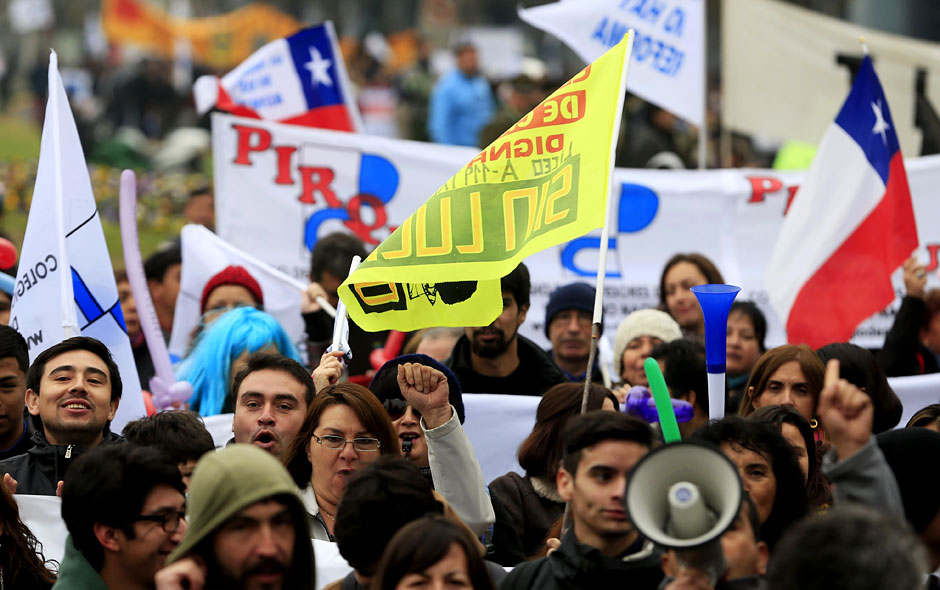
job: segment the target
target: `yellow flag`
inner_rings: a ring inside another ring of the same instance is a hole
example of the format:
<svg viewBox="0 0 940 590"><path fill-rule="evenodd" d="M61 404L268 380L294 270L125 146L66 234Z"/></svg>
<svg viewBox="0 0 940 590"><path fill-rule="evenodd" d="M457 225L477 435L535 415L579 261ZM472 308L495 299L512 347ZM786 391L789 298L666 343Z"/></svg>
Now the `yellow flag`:
<svg viewBox="0 0 940 590"><path fill-rule="evenodd" d="M338 289L353 321L367 331L394 329L406 331L435 326L469 327L490 324L502 311L500 278L510 273L526 256L585 234L603 225L626 72L633 40L632 30L622 41L563 85L456 173L367 257Z"/></svg>

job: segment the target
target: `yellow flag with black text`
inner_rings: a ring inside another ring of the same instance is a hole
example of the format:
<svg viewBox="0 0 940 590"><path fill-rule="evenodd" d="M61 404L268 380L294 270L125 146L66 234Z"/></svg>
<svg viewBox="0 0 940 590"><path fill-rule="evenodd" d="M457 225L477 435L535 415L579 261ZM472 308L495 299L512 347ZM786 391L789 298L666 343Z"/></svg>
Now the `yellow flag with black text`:
<svg viewBox="0 0 940 590"><path fill-rule="evenodd" d="M367 331L394 329L406 331L435 326L468 327L490 324L502 311L500 280L529 255L580 236L602 226L607 209L606 203L625 78L633 37L632 33L568 81L464 166L372 252L338 289L353 321Z"/></svg>

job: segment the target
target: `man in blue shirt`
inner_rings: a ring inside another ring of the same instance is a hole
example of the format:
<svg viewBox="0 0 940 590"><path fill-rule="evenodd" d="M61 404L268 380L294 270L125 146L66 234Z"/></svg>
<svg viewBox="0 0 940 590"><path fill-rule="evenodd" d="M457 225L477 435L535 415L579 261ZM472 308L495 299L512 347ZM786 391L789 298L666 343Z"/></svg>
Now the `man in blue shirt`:
<svg viewBox="0 0 940 590"><path fill-rule="evenodd" d="M428 130L433 141L437 143L478 147L480 132L493 116L494 110L494 98L488 81L479 73L477 52L474 46L468 43L464 43L456 48L457 69L443 76L434 87L431 98L428 123Z"/></svg>

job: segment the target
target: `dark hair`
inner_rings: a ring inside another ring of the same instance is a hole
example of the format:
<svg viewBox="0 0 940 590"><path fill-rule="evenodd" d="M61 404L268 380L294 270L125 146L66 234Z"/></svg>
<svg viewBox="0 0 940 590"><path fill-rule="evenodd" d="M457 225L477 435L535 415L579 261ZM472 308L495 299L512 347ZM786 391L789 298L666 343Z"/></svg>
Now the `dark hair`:
<svg viewBox="0 0 940 590"><path fill-rule="evenodd" d="M341 554L359 574L372 575L382 556L383 551L397 531L410 522L429 513L442 513L442 507L435 497L426 479L412 463L402 458L382 457L354 475L347 485L337 509L334 535Z"/></svg>
<svg viewBox="0 0 940 590"><path fill-rule="evenodd" d="M524 263L520 263L512 272L501 278L501 290L510 292L513 296L518 307L521 308L530 304L530 294L531 288L530 275L528 270Z"/></svg>
<svg viewBox="0 0 940 590"><path fill-rule="evenodd" d="M832 502L832 493L829 482L821 470L820 454L821 450L815 441L813 430L808 421L795 408L788 406L773 405L760 408L747 419L757 421L765 421L775 426L782 436L782 424L790 424L797 428L805 445L808 461L808 470L806 484L807 495L810 506L817 508L824 507Z"/></svg>
<svg viewBox="0 0 940 590"><path fill-rule="evenodd" d="M0 358L12 357L16 360L20 370L26 375L29 367L29 358L28 347L26 342L22 335L13 328L7 325L0 325Z"/></svg>
<svg viewBox="0 0 940 590"><path fill-rule="evenodd" d="M246 364L234 377L229 397L237 408L237 394L244 379L250 374L257 371L268 370L283 372L292 377L305 388L304 402L309 406L312 402L316 393L315 385L309 372L300 363L293 359L279 354L262 352L256 352L249 355L246 360Z"/></svg>
<svg viewBox="0 0 940 590"><path fill-rule="evenodd" d="M873 404L874 418L872 432L877 434L894 428L900 421L903 411L902 402L891 387L883 370L872 353L866 349L851 343L832 343L817 349L817 354L824 366L830 359L836 358L840 363L840 377L866 392Z"/></svg>
<svg viewBox="0 0 940 590"><path fill-rule="evenodd" d="M97 447L82 454L67 471L62 492L61 514L76 548L96 571L100 571L104 561L104 552L94 533L93 526L98 523L121 529L130 538L134 538L133 525L151 491L159 485L166 485L185 495L185 490L179 470L167 455L155 449L127 444L111 444Z"/></svg>
<svg viewBox="0 0 940 590"><path fill-rule="evenodd" d="M171 247L160 250L151 255L144 263L144 268L145 276L148 281L153 281L162 282L167 272L171 267L182 263L180 246L172 246Z"/></svg>
<svg viewBox="0 0 940 590"><path fill-rule="evenodd" d="M807 382L814 400L813 407L815 407L824 383L825 367L813 349L805 344L796 345L786 344L772 349L762 354L752 370L740 402L739 415L746 416L754 412L752 405L753 401L761 395L767 387L771 376L782 366L790 362L797 362ZM750 392L753 386L753 394Z"/></svg>
<svg viewBox="0 0 940 590"><path fill-rule="evenodd" d="M694 434L692 438L712 443L719 447L724 443L741 447L759 454L769 460L776 482L776 490L770 515L762 525L761 537L768 545L772 549L783 533L791 525L808 514L809 508L804 480L795 453L774 425L768 422L747 420L739 416L727 416L721 420L709 422Z"/></svg>
<svg viewBox="0 0 940 590"><path fill-rule="evenodd" d="M533 429L527 437L520 445L517 456L520 466L524 469L527 476L545 478L553 483L564 452L562 433L565 426L572 418L580 413L583 393L583 384L579 382L568 382L555 385L544 393L538 405ZM615 408L619 410L619 404L611 391L599 384L591 383L588 394L588 410L600 410L605 399L612 399Z"/></svg>
<svg viewBox="0 0 940 590"><path fill-rule="evenodd" d="M923 545L900 521L860 505L836 506L827 514L805 520L788 531L773 553L767 575L768 589L773 590L830 590L834 588L851 588L855 590L881 590L887 588L899 590L918 590L924 587L924 580L927 573L927 562Z"/></svg>
<svg viewBox="0 0 940 590"><path fill-rule="evenodd" d="M562 459L562 467L575 478L584 449L609 440L634 442L651 449L655 440L650 426L642 420L617 412L593 411L576 416L568 421L562 432L562 438L564 442L564 453Z"/></svg>
<svg viewBox="0 0 940 590"><path fill-rule="evenodd" d="M111 393L111 401L120 400L122 393L122 382L118 366L113 359L109 349L101 342L93 338L82 336L76 336L65 340L54 345L39 354L29 368L26 377L26 387L36 393L41 395L40 388L41 381L47 362L60 355L69 352L79 350L85 350L99 357L105 364L108 370Z"/></svg>
<svg viewBox="0 0 940 590"><path fill-rule="evenodd" d="M766 317L760 309L754 302L746 300L741 300L733 303L728 314L740 313L748 317L753 327L758 346L760 353L766 352L765 342L767 327Z"/></svg>
<svg viewBox="0 0 940 590"><path fill-rule="evenodd" d="M402 528L391 540L379 564L370 590L394 590L402 579L410 573L421 573L445 557L453 545L457 544L466 556L470 585L475 590L493 590L494 586L487 571L476 542L466 530L442 516L432 515L413 521Z"/></svg>
<svg viewBox="0 0 940 590"><path fill-rule="evenodd" d="M653 348L650 356L664 364L663 376L673 398L688 399L690 390L696 392L696 403L707 416L709 410L708 389L704 346L700 343L682 339L660 343Z"/></svg>
<svg viewBox="0 0 940 590"><path fill-rule="evenodd" d="M302 489L309 485L312 477L312 466L306 453L314 431L319 425L323 412L330 407L340 405L348 406L356 415L365 429L380 441L379 454L400 457L401 451L399 439L386 410L369 390L357 384L345 382L328 386L322 389L308 406L304 420L297 434L288 446L282 460L295 483Z"/></svg>
<svg viewBox="0 0 940 590"><path fill-rule="evenodd" d="M328 272L338 279L343 281L348 275L350 263L354 256L358 255L364 260L367 254L363 242L358 238L350 234L342 232L334 232L317 240L311 254L311 261L310 278L314 281L318 282L322 280L323 272Z"/></svg>
<svg viewBox="0 0 940 590"><path fill-rule="evenodd" d="M0 544L4 548L0 555L0 566L3 572L3 576L10 588L33 588L48 587L56 581L56 575L47 568L46 563L56 567L58 563L44 559L42 544L21 520L18 506L12 494L5 485L0 485Z"/></svg>
<svg viewBox="0 0 940 590"><path fill-rule="evenodd" d="M666 276L671 268L677 264L683 262L687 262L696 266L706 279L706 283L713 284L723 284L724 280L720 272L713 262L703 255L698 253L678 253L668 260L663 269L660 280L659 285L660 308L665 311L668 311L666 304L666 291L665 284Z"/></svg>
<svg viewBox="0 0 940 590"><path fill-rule="evenodd" d="M211 186L207 184L201 184L196 186L190 191L188 196L188 200L201 196L212 196Z"/></svg>
<svg viewBox="0 0 940 590"><path fill-rule="evenodd" d="M917 427L926 427L932 425L940 427L940 404L931 404L919 410L911 417L906 425L906 428Z"/></svg>
<svg viewBox="0 0 940 590"><path fill-rule="evenodd" d="M164 453L176 464L199 459L202 455L215 449L212 437L197 414L187 411L167 411L135 420L125 426L122 433L129 443L139 446L156 448Z"/></svg>

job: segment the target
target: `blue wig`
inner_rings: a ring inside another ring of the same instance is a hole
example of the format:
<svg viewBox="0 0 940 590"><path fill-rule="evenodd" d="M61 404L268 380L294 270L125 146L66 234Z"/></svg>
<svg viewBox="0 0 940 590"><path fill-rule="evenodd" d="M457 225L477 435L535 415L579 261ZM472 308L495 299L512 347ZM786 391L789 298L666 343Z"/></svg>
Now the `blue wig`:
<svg viewBox="0 0 940 590"><path fill-rule="evenodd" d="M231 381L231 366L243 352L251 353L272 347L280 354L301 362L300 357L285 331L273 317L252 307L241 307L230 310L209 325L199 336L192 351L177 367L177 377L192 384L194 393L190 401L190 408L203 416L222 414L224 406L231 406L226 400Z"/></svg>

